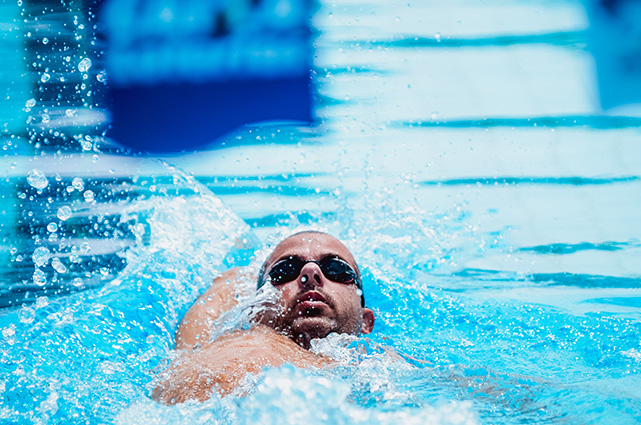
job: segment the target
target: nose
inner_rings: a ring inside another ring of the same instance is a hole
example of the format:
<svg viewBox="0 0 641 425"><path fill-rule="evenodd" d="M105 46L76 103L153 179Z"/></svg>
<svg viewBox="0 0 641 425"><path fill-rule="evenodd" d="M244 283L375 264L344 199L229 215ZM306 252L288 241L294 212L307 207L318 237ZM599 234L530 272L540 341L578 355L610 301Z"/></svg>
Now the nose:
<svg viewBox="0 0 641 425"><path fill-rule="evenodd" d="M301 270L299 277L299 281L302 286L311 286L309 285L317 286L322 285L322 273L318 265L310 262L306 264Z"/></svg>

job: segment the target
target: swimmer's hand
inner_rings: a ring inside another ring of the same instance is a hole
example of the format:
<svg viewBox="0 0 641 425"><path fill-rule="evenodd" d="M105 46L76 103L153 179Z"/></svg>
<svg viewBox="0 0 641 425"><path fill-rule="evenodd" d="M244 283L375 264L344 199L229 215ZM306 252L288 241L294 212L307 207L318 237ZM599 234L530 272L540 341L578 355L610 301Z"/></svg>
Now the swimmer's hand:
<svg viewBox="0 0 641 425"><path fill-rule="evenodd" d="M290 363L297 367L315 367L320 368L330 366L333 362L328 358L314 354L304 349L288 338L265 326L258 325L246 331L238 331L224 335L196 350L183 352L162 375L161 381L153 391L152 398L163 404L176 404L191 400L206 401L216 392L221 396L228 395L240 385L247 373L258 373L266 366L279 367L286 363Z"/></svg>

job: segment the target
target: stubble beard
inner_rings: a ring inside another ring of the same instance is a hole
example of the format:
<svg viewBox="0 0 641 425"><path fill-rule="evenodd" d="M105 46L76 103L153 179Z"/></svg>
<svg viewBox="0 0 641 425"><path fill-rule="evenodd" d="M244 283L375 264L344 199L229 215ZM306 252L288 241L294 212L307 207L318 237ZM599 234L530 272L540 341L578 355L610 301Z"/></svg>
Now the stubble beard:
<svg viewBox="0 0 641 425"><path fill-rule="evenodd" d="M337 330L335 321L330 318L322 316L301 316L293 319L288 329L289 337L304 348L309 350L312 339L324 338Z"/></svg>
<svg viewBox="0 0 641 425"><path fill-rule="evenodd" d="M326 337L332 332L353 334L355 335L360 334L360 324L349 320L341 321L329 299L328 302L329 311L311 310L296 311L296 305L288 307L284 307L280 314L268 325L281 334L287 337L305 349L309 349L311 345L312 340Z"/></svg>

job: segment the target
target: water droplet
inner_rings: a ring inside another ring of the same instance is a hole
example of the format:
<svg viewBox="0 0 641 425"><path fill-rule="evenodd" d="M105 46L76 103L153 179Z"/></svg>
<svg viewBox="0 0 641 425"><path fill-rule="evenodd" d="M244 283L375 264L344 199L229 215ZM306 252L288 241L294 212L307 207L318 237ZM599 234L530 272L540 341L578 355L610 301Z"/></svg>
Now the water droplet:
<svg viewBox="0 0 641 425"><path fill-rule="evenodd" d="M86 190L83 194L84 198L86 202L90 202L94 201L94 192L90 190Z"/></svg>
<svg viewBox="0 0 641 425"><path fill-rule="evenodd" d="M131 229L136 238L137 239L141 239L145 234L145 227L142 223L138 223Z"/></svg>
<svg viewBox="0 0 641 425"><path fill-rule="evenodd" d="M37 101L33 98L27 100L25 106L29 108L35 106L36 102Z"/></svg>
<svg viewBox="0 0 641 425"><path fill-rule="evenodd" d="M36 285L40 286L44 286L46 283L46 275L42 270L38 269L34 271L33 277L33 281Z"/></svg>
<svg viewBox="0 0 641 425"><path fill-rule="evenodd" d="M82 255L87 255L91 252L91 248L89 244L86 242L85 242L81 244L79 251L81 254Z"/></svg>
<svg viewBox="0 0 641 425"><path fill-rule="evenodd" d="M58 225L54 222L52 222L47 225L47 230L52 233L53 233L57 232L58 228Z"/></svg>
<svg viewBox="0 0 641 425"><path fill-rule="evenodd" d="M34 250L34 251L32 255L33 262L37 265L35 266L41 267L46 266L49 261L51 255L49 249L45 247L39 247Z"/></svg>
<svg viewBox="0 0 641 425"><path fill-rule="evenodd" d="M15 326L16 325L12 324L11 325L5 328L3 328L2 333L2 334L6 339L15 335Z"/></svg>
<svg viewBox="0 0 641 425"><path fill-rule="evenodd" d="M24 307L19 313L19 318L20 322L28 324L33 322L35 318L36 312L35 314L35 310L29 307Z"/></svg>
<svg viewBox="0 0 641 425"><path fill-rule="evenodd" d="M40 81L43 83L45 83L49 81L50 79L50 74L49 74L45 72L45 73L42 74Z"/></svg>
<svg viewBox="0 0 641 425"><path fill-rule="evenodd" d="M83 140L80 141L83 151L88 151L92 149L93 147L93 145L91 141Z"/></svg>
<svg viewBox="0 0 641 425"><path fill-rule="evenodd" d="M41 190L48 186L48 181L45 175L41 171L34 169L28 173L27 178L28 183L33 187L39 190Z"/></svg>
<svg viewBox="0 0 641 425"><path fill-rule="evenodd" d="M56 257L57 258L53 258L51 263L53 268L59 273L66 273L68 270L66 266L62 263L60 259Z"/></svg>
<svg viewBox="0 0 641 425"><path fill-rule="evenodd" d="M81 191L84 189L84 183L82 179L78 177L77 177L72 180L72 185L76 190Z"/></svg>
<svg viewBox="0 0 641 425"><path fill-rule="evenodd" d="M88 58L83 58L78 65L78 68L80 72L85 73L91 68L92 64L91 60Z"/></svg>
<svg viewBox="0 0 641 425"><path fill-rule="evenodd" d="M58 209L57 213L57 217L62 221L66 221L68 219L72 216L72 211L70 207L68 206L63 206Z"/></svg>

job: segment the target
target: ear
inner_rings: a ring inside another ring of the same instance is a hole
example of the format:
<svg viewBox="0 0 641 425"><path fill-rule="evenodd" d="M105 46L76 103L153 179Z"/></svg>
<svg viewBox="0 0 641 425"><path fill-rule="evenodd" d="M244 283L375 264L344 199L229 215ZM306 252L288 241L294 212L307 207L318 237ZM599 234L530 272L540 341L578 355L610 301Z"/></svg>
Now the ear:
<svg viewBox="0 0 641 425"><path fill-rule="evenodd" d="M374 325L375 320L373 311L371 309L367 308L363 308L362 311L362 316L363 318L361 328L361 333L366 334L367 334L371 333Z"/></svg>

